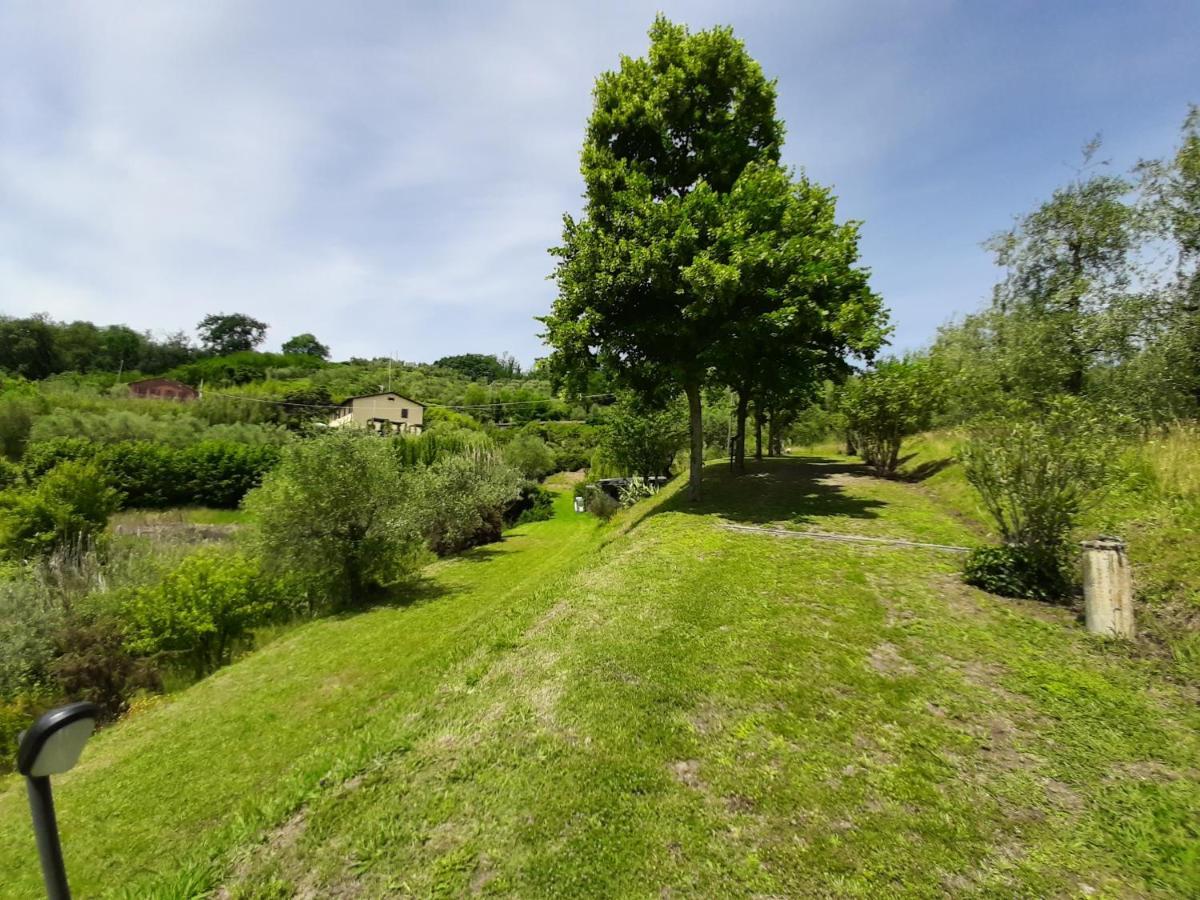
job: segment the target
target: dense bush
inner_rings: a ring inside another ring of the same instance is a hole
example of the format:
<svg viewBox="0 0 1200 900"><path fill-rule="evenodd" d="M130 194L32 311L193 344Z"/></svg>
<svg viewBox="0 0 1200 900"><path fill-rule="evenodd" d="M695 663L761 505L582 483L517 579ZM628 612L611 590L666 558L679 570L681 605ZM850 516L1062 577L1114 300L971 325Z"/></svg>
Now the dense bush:
<svg viewBox="0 0 1200 900"><path fill-rule="evenodd" d="M596 482L584 482L577 485L575 491L575 496L583 498L586 511L602 519L607 520L621 508L619 502L607 493Z"/></svg>
<svg viewBox="0 0 1200 900"><path fill-rule="evenodd" d="M314 596L333 606L362 602L375 589L392 585L415 569L420 551L420 530L413 509L411 481L402 477L393 442L343 428L285 448L282 462L244 502L255 518L262 555L276 570L297 576Z"/></svg>
<svg viewBox="0 0 1200 900"><path fill-rule="evenodd" d="M1062 543L1056 546L1042 547L1011 545L977 548L968 555L962 571L967 582L991 593L1002 596L1047 601L1057 601L1069 596L1074 587L1073 558L1066 544Z"/></svg>
<svg viewBox="0 0 1200 900"><path fill-rule="evenodd" d="M543 440L533 434L517 434L503 447L503 455L506 462L528 479L541 479L555 470L555 456Z"/></svg>
<svg viewBox="0 0 1200 900"><path fill-rule="evenodd" d="M521 434L532 435L544 441L554 456L553 471L576 471L588 467L593 453L598 445L600 437L599 429L595 426L578 422L534 422L524 426Z"/></svg>
<svg viewBox="0 0 1200 900"><path fill-rule="evenodd" d="M87 461L65 461L52 468L34 488L12 489L0 494L0 551L22 558L39 555L64 546L85 544L105 528L110 515L119 507L121 495L112 488L106 475L96 463Z"/></svg>
<svg viewBox="0 0 1200 900"><path fill-rule="evenodd" d="M533 482L526 482L521 486L519 495L505 507L503 518L505 523L511 525L519 525L553 518L555 494Z"/></svg>
<svg viewBox="0 0 1200 900"><path fill-rule="evenodd" d="M413 507L430 549L441 556L499 539L503 526L503 512L520 494L522 482L520 473L503 462L495 452L482 451L443 458L426 469L410 477Z"/></svg>
<svg viewBox="0 0 1200 900"><path fill-rule="evenodd" d="M211 425L198 417L186 414L163 416L118 409L102 411L70 410L57 409L51 413L38 417L30 430L29 439L33 443L49 441L59 438L81 438L98 443L145 441L176 447L184 447L206 440L278 446L291 438L291 433L280 425L243 423Z"/></svg>
<svg viewBox="0 0 1200 900"><path fill-rule="evenodd" d="M125 498L124 506L135 508L160 508L184 505L198 505L234 509L248 491L259 484L266 473L278 463L280 451L278 447L219 441L203 441L180 449L143 441L96 444L80 438L59 438L28 446L23 463L29 477L36 478L64 460L93 460Z"/></svg>
<svg viewBox="0 0 1200 900"><path fill-rule="evenodd" d="M431 465L442 458L463 453L469 451L490 449L493 445L491 439L481 432L459 429L445 429L414 436L396 436L389 439L395 462L402 468Z"/></svg>
<svg viewBox="0 0 1200 900"><path fill-rule="evenodd" d="M250 628L277 616L281 605L269 579L263 577L257 562L249 556L220 547L208 547L196 552L157 584L130 592L119 606L127 634L127 647L141 655L164 655L186 660L197 679L228 662L236 641L246 635Z"/></svg>
<svg viewBox="0 0 1200 900"><path fill-rule="evenodd" d="M1021 409L1012 417L983 422L975 426L957 453L969 482L975 487L1009 550L981 554L971 560L967 576L981 586L1002 585L1008 593L1020 591L1020 596L1044 598L1064 595L1069 589L1070 533L1084 507L1104 492L1117 454L1113 420L1072 397L1060 397L1044 410Z"/></svg>
<svg viewBox="0 0 1200 900"><path fill-rule="evenodd" d="M922 362L891 360L880 363L872 370L851 380L846 386L843 395L843 410L858 453L879 475L890 476L896 471L903 439L929 425L936 407L936 393L928 366Z"/></svg>
<svg viewBox="0 0 1200 900"><path fill-rule="evenodd" d="M673 407L664 410L645 410L627 401L609 408L600 443L607 462L621 474L647 477L668 475L676 456L687 441L687 420L683 409Z"/></svg>
<svg viewBox="0 0 1200 900"><path fill-rule="evenodd" d="M192 385L224 386L244 384L265 379L271 372L279 370L294 370L297 374L311 372L326 365L321 358L308 354L286 354L267 353L248 350L226 355L197 360L178 367L169 373L170 377Z"/></svg>
<svg viewBox="0 0 1200 900"><path fill-rule="evenodd" d="M107 719L116 718L124 711L131 697L139 691L158 691L163 688L160 673L151 660L135 656L130 647L123 624L112 618L69 616L54 636L55 656L48 668L56 683L59 694L74 700L90 700L98 705Z"/></svg>

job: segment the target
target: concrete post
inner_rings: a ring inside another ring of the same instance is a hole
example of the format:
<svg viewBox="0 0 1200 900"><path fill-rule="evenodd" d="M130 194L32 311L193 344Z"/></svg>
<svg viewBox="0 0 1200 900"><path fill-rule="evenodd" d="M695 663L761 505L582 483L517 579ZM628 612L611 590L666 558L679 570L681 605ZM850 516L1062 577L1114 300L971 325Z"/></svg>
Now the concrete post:
<svg viewBox="0 0 1200 900"><path fill-rule="evenodd" d="M1135 635L1132 580L1124 542L1118 538L1100 537L1095 540L1083 542L1083 575L1086 627L1089 632L1110 637L1133 639Z"/></svg>

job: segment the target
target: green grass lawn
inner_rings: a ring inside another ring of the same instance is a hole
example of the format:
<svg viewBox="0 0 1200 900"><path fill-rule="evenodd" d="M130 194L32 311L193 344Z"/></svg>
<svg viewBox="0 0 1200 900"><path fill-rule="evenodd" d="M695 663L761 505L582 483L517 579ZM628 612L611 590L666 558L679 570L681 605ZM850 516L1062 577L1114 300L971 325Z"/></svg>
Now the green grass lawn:
<svg viewBox="0 0 1200 900"><path fill-rule="evenodd" d="M78 769L57 781L68 866L78 895L273 897L506 895L511 896L1195 896L1200 890L1200 717L1194 697L1118 647L1088 638L1067 611L992 598L960 584L951 553L730 532L721 520L966 544L979 539L916 486L872 479L840 459L768 460L736 482L719 466L708 467L706 503L691 508L675 488L604 526L571 512L564 493L555 520L521 527L501 543L434 566L406 603L301 627L244 660L94 738ZM37 896L39 881L22 786L12 776L0 784L0 862L5 896Z"/></svg>

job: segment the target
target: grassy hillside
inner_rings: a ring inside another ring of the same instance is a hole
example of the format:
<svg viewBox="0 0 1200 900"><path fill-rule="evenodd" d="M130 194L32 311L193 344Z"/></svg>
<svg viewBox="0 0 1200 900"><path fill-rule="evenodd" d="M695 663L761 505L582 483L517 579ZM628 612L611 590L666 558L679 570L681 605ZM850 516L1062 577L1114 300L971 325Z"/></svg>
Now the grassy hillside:
<svg viewBox="0 0 1200 900"><path fill-rule="evenodd" d="M989 597L959 584L952 553L730 532L721 520L952 543L974 541L973 530L916 485L876 481L842 460L768 460L735 485L721 467L709 467L706 505L691 509L674 489L604 527L571 512L563 494L557 519L520 528L504 542L435 566L408 604L302 627L235 665L96 737L78 769L59 780L60 811L71 875L80 895L279 897L496 894L516 896L931 895L1194 895L1200 887L1200 717L1193 697L1118 648L1088 638L1066 611ZM21 784L12 777L0 785L0 862L6 897L37 896L38 877Z"/></svg>
<svg viewBox="0 0 1200 900"><path fill-rule="evenodd" d="M1200 683L1200 539L1200 434L1195 427L1177 426L1169 432L1126 448L1116 482L1084 516L1076 535L1080 540L1102 534L1116 534L1126 539L1134 574L1141 628L1146 640L1169 652L1180 676ZM986 538L995 540L976 495L953 458L956 435L941 431L907 441L902 476L917 486L917 490Z"/></svg>

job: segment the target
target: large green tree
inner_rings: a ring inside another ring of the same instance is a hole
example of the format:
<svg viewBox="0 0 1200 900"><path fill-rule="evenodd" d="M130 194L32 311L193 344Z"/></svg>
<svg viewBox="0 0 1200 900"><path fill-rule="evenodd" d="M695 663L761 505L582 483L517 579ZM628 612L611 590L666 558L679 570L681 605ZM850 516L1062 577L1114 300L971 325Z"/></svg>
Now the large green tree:
<svg viewBox="0 0 1200 900"><path fill-rule="evenodd" d="M236 313L230 314L209 314L198 324L197 329L205 352L215 355L224 355L237 352L252 350L264 340L268 325L245 314Z"/></svg>
<svg viewBox="0 0 1200 900"><path fill-rule="evenodd" d="M804 178L794 179L780 165L748 165L723 202L716 239L692 264L689 277L692 287L725 311L726 327L711 356L716 376L733 390L737 398L734 452L735 470L744 470L746 420L750 403L755 403L758 434L756 453L761 453L763 424L806 407L823 381L847 373L847 356L872 357L886 335L886 317L879 298L869 288L867 270L858 264L858 224L836 222L834 195Z"/></svg>
<svg viewBox="0 0 1200 900"><path fill-rule="evenodd" d="M283 343L281 349L284 354L312 356L321 359L328 359L330 352L328 346L322 344L312 333L304 333L294 337Z"/></svg>
<svg viewBox="0 0 1200 900"><path fill-rule="evenodd" d="M775 112L775 87L728 27L696 33L659 16L650 29L650 50L644 58L623 57L619 69L599 76L581 158L587 205L580 220L566 216L555 276L559 291L544 334L554 351L550 366L556 376L578 384L595 365L606 370L615 383L635 391L643 400L662 400L682 389L688 400L691 441L690 496L698 500L704 449L701 392L711 369L713 347L724 335L730 312L714 290L696 284L690 267L715 239L722 202L750 163L777 163L784 129Z"/></svg>

